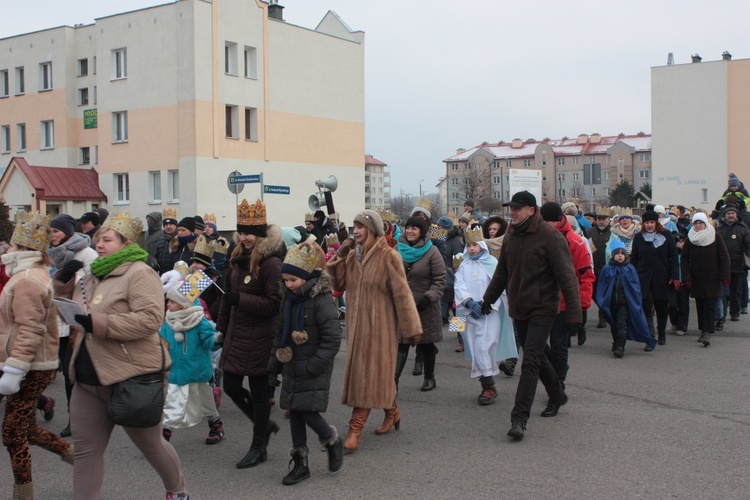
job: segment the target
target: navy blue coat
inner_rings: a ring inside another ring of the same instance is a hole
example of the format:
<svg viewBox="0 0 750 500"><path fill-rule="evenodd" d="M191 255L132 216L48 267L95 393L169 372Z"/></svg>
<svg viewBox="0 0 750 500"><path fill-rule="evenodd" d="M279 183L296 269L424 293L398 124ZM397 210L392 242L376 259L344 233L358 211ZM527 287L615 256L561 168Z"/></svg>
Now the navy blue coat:
<svg viewBox="0 0 750 500"><path fill-rule="evenodd" d="M676 245L673 235L666 229L662 234L666 240L662 245L657 248L652 243L645 240L640 232L636 233L633 239L631 254L631 263L637 270L640 282L640 286L644 299L651 298L655 300L669 300L674 293L674 287L668 284L670 280L679 281L679 265Z"/></svg>
<svg viewBox="0 0 750 500"><path fill-rule="evenodd" d="M623 286L628 307L628 318L627 339L648 344L653 348L656 344L656 339L652 338L642 306L642 301L639 277L634 267L630 264L621 265L609 263L602 268L596 290L594 300L608 323L613 326L615 322L612 316L611 303L613 291L618 280Z"/></svg>

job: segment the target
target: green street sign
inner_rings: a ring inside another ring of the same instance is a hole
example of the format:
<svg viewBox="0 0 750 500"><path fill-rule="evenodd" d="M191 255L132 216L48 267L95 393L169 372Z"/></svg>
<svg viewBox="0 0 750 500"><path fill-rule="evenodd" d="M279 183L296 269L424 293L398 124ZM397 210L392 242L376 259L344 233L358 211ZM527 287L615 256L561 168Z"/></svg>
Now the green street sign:
<svg viewBox="0 0 750 500"><path fill-rule="evenodd" d="M98 118L97 109L90 109L88 110L84 110L83 113L84 129L93 129L97 128L97 124Z"/></svg>

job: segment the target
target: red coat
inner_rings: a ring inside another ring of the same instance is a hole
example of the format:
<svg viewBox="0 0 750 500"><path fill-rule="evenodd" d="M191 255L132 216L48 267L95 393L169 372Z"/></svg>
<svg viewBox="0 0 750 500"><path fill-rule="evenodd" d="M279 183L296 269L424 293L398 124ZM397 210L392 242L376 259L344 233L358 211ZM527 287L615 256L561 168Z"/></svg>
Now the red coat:
<svg viewBox="0 0 750 500"><path fill-rule="evenodd" d="M596 279L592 266L592 260L587 241L575 233L568 220L564 215L562 220L555 226L562 234L566 239L571 254L579 285L579 292L582 310L586 310L591 306L593 291L593 284ZM560 310L565 311L566 309L564 297L561 293L561 299Z"/></svg>

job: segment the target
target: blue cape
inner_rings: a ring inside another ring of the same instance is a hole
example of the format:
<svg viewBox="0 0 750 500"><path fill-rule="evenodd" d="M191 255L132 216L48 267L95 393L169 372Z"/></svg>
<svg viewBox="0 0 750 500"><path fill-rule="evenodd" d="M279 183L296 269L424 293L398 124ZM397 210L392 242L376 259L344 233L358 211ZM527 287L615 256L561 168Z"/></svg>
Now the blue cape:
<svg viewBox="0 0 750 500"><path fill-rule="evenodd" d="M614 325L611 310L611 299L615 282L618 275L622 281L628 307L628 318L627 339L633 341L647 344L654 348L656 341L651 335L642 306L642 298L639 278L636 270L631 264L616 266L608 264L602 269L596 289L594 300L607 321L610 325Z"/></svg>

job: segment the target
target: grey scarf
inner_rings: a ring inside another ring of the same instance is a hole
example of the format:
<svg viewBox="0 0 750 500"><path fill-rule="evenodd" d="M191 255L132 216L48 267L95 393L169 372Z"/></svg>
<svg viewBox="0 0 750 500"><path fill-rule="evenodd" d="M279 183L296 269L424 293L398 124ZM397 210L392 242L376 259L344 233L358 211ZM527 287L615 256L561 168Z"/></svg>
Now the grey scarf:
<svg viewBox="0 0 750 500"><path fill-rule="evenodd" d="M84 249L90 246L91 240L88 235L80 233L74 233L70 238L58 247L52 247L47 250L47 254L54 262L56 267L59 269L66 263L74 259L75 254L79 251Z"/></svg>

